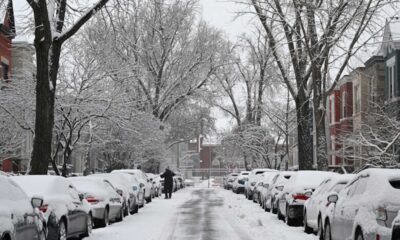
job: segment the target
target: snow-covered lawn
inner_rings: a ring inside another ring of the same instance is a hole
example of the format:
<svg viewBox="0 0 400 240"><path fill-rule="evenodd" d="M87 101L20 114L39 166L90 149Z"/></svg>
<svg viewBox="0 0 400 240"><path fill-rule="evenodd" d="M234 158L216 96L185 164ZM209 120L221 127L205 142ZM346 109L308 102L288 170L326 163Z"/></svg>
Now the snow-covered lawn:
<svg viewBox="0 0 400 240"><path fill-rule="evenodd" d="M210 240L214 239L243 240L283 240L287 239L306 240L316 240L317 236L305 234L300 226L295 228L286 226L283 222L278 220L275 215L265 212L256 204L248 200L242 195L237 195L229 191L217 187L210 189L206 188L207 184L201 184L196 187L183 190L176 193L171 200L166 200L162 198L154 199L153 202L140 209L140 213L125 218L123 222L114 224L104 229L96 229L91 236L85 240L129 240L133 239L148 240Z"/></svg>

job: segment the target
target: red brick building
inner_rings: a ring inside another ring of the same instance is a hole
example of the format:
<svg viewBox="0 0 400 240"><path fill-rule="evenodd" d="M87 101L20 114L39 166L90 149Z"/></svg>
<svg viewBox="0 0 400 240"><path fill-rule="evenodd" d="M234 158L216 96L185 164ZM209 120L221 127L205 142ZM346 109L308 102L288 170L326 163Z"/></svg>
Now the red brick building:
<svg viewBox="0 0 400 240"><path fill-rule="evenodd" d="M346 75L341 79L336 88L331 94L328 99L329 115L330 142L329 151L330 151L329 164L331 166L345 165L352 164L342 157L341 151L343 151L349 146L342 146L341 139L347 134L353 132L353 90L352 75Z"/></svg>
<svg viewBox="0 0 400 240"><path fill-rule="evenodd" d="M12 40L15 36L15 27L13 7L12 0L9 0L6 8L1 11L4 15L4 20L2 24L0 24L0 75L1 79L0 83L2 88L6 87L5 84L10 81L11 77L12 61L12 57L11 50ZM3 171L11 172L12 171L18 171L19 166L16 162L11 159L6 159L1 163Z"/></svg>

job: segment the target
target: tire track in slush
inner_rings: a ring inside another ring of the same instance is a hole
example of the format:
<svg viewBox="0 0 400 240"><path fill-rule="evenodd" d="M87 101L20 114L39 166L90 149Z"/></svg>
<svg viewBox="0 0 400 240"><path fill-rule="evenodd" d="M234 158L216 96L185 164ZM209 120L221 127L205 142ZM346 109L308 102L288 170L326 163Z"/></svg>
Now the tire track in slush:
<svg viewBox="0 0 400 240"><path fill-rule="evenodd" d="M240 227L235 225L222 213L217 209L221 209L224 204L223 198L217 195L213 189L195 189L192 193L192 198L186 202L181 206L175 219L173 226L172 232L168 239L181 240L209 240L228 239L232 240L236 239L245 240L251 240Z"/></svg>

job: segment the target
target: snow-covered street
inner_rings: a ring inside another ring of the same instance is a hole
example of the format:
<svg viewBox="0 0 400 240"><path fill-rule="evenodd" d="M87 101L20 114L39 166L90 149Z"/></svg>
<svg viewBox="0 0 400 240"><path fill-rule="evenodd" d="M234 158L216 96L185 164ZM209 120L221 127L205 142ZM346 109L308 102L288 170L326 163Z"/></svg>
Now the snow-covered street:
<svg viewBox="0 0 400 240"><path fill-rule="evenodd" d="M274 215L265 212L256 204L248 200L242 195L237 195L231 192L218 187L208 189L205 185L200 185L192 188L187 188L174 194L171 200L166 200L162 198L155 199L149 204L139 211L139 214L127 217L123 222L113 224L105 229L95 229L92 235L85 240L129 240L133 239L150 240L157 240L170 239L179 240L200 239L205 240L218 239L241 240L251 240L266 239L270 240L301 239L317 239L316 235L309 235L304 233L301 227L288 227Z"/></svg>

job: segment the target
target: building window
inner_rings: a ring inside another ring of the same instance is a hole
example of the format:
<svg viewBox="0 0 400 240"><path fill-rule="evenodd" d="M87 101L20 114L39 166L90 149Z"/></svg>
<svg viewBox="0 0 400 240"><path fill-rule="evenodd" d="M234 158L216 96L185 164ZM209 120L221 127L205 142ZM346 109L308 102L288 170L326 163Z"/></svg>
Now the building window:
<svg viewBox="0 0 400 240"><path fill-rule="evenodd" d="M396 69L394 65L390 66L389 65L387 69L388 77L387 75L388 83L388 100L389 100L393 99L396 95L395 94L395 73Z"/></svg>
<svg viewBox="0 0 400 240"><path fill-rule="evenodd" d="M8 81L9 79L9 68L8 64L7 64L3 62L1 63L2 71L2 77L4 81Z"/></svg>
<svg viewBox="0 0 400 240"><path fill-rule="evenodd" d="M346 110L347 98L346 100L347 96L347 92L343 92L342 94L341 109L341 118L345 118L346 116Z"/></svg>
<svg viewBox="0 0 400 240"><path fill-rule="evenodd" d="M361 110L361 89L359 85L357 85L354 87L355 99L354 98L355 106L355 113L359 113Z"/></svg>

